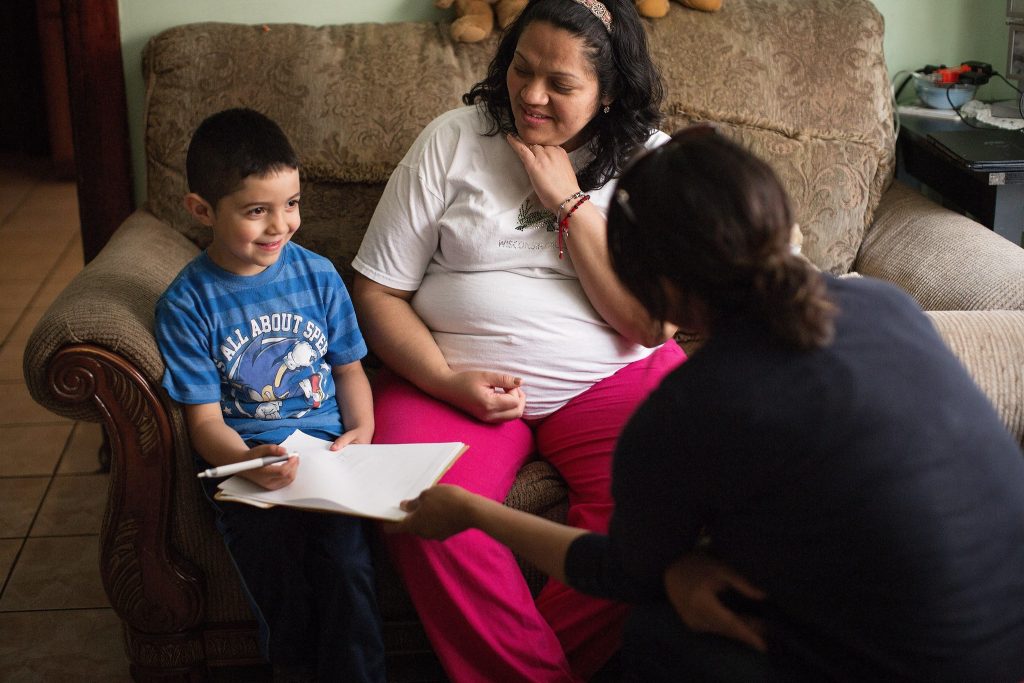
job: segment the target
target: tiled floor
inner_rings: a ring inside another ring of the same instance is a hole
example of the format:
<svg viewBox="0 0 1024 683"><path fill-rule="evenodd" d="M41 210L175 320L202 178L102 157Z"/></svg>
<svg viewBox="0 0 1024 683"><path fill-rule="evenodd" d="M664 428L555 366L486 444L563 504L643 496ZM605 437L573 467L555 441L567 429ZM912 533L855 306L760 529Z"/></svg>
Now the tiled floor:
<svg viewBox="0 0 1024 683"><path fill-rule="evenodd" d="M101 585L98 562L99 534L108 477L99 470L97 451L100 441L99 425L73 422L47 412L32 401L26 389L21 368L23 351L31 330L49 304L83 265L74 183L51 180L43 162L0 154L0 388L7 404L0 415L0 681L6 683L48 681L130 681L118 618L110 608Z"/></svg>

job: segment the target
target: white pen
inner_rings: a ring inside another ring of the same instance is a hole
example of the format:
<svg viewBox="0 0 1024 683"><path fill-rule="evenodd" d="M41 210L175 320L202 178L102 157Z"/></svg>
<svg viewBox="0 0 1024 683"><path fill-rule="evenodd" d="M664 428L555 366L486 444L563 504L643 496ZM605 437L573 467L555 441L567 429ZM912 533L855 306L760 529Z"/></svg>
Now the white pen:
<svg viewBox="0 0 1024 683"><path fill-rule="evenodd" d="M213 478L224 477L252 469L256 469L264 466L286 461L293 455L298 455L298 453L291 453L286 455L258 458L222 466L211 468L197 474L197 478Z"/></svg>

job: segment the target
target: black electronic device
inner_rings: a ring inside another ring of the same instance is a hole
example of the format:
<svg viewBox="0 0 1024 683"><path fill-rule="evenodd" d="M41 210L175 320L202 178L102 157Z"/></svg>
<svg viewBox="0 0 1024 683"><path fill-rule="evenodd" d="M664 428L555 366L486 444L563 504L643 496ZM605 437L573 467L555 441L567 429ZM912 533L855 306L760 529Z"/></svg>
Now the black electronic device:
<svg viewBox="0 0 1024 683"><path fill-rule="evenodd" d="M944 153L950 156L971 170L983 172L1008 172L1024 170L1024 132L1016 130L971 128L967 130L957 130L937 131L928 134L929 140Z"/></svg>
<svg viewBox="0 0 1024 683"><path fill-rule="evenodd" d="M960 82L969 84L982 85L988 83L994 72L990 64L983 62L970 60L962 63L961 67L967 67L969 70L960 74Z"/></svg>
<svg viewBox="0 0 1024 683"><path fill-rule="evenodd" d="M970 60L962 63L963 66L968 66L973 71L979 72L987 76L993 75L994 71L991 65L987 63L978 61Z"/></svg>

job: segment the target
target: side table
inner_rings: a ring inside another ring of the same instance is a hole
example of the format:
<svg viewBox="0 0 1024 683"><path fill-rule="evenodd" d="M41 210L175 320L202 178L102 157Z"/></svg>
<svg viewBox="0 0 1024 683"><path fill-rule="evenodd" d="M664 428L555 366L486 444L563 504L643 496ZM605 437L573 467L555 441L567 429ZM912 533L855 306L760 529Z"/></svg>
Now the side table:
<svg viewBox="0 0 1024 683"><path fill-rule="evenodd" d="M911 180L929 187L940 195L944 204L961 212L966 213L1018 246L1024 246L1024 171L1017 169L978 171L972 170L952 156L944 152L928 139L928 133L944 130L964 130L968 127L962 121L903 115L897 143L897 177L904 181Z"/></svg>

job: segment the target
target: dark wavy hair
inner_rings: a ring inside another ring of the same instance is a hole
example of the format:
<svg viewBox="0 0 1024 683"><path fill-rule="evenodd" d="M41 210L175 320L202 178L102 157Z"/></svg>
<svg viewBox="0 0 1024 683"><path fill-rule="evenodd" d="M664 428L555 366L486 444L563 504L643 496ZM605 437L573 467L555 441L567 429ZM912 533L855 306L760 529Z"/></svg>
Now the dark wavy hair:
<svg viewBox="0 0 1024 683"><path fill-rule="evenodd" d="M516 132L506 79L521 33L533 22L546 22L582 39L590 62L598 80L601 96L612 99L609 114L599 113L585 126L584 132L595 155L594 159L576 174L580 187L585 191L597 188L618 175L628 160L658 126L661 120L660 108L663 96L663 87L660 75L650 56L645 32L632 0L602 0L612 15L611 31L587 8L572 0L531 0L513 24L504 32L485 78L474 86L462 97L465 104L481 103L493 124L487 135Z"/></svg>
<svg viewBox="0 0 1024 683"><path fill-rule="evenodd" d="M246 177L253 175L260 177L286 168L299 169L299 159L287 136L275 122L260 112L246 108L233 108L216 113L206 118L194 132L186 154L186 173L189 191L196 193L216 209L221 198L239 189Z"/></svg>
<svg viewBox="0 0 1024 683"><path fill-rule="evenodd" d="M791 203L777 176L765 162L706 126L684 129L663 146L643 156L621 176L608 216L608 245L613 268L623 283L656 319L665 320L671 306L663 285L669 284L684 297L693 295L706 304L712 333L723 322L739 318L761 322L775 337L796 348L811 349L827 345L832 338L835 306L829 297L823 277L810 263L790 250L790 236L794 221Z"/></svg>

